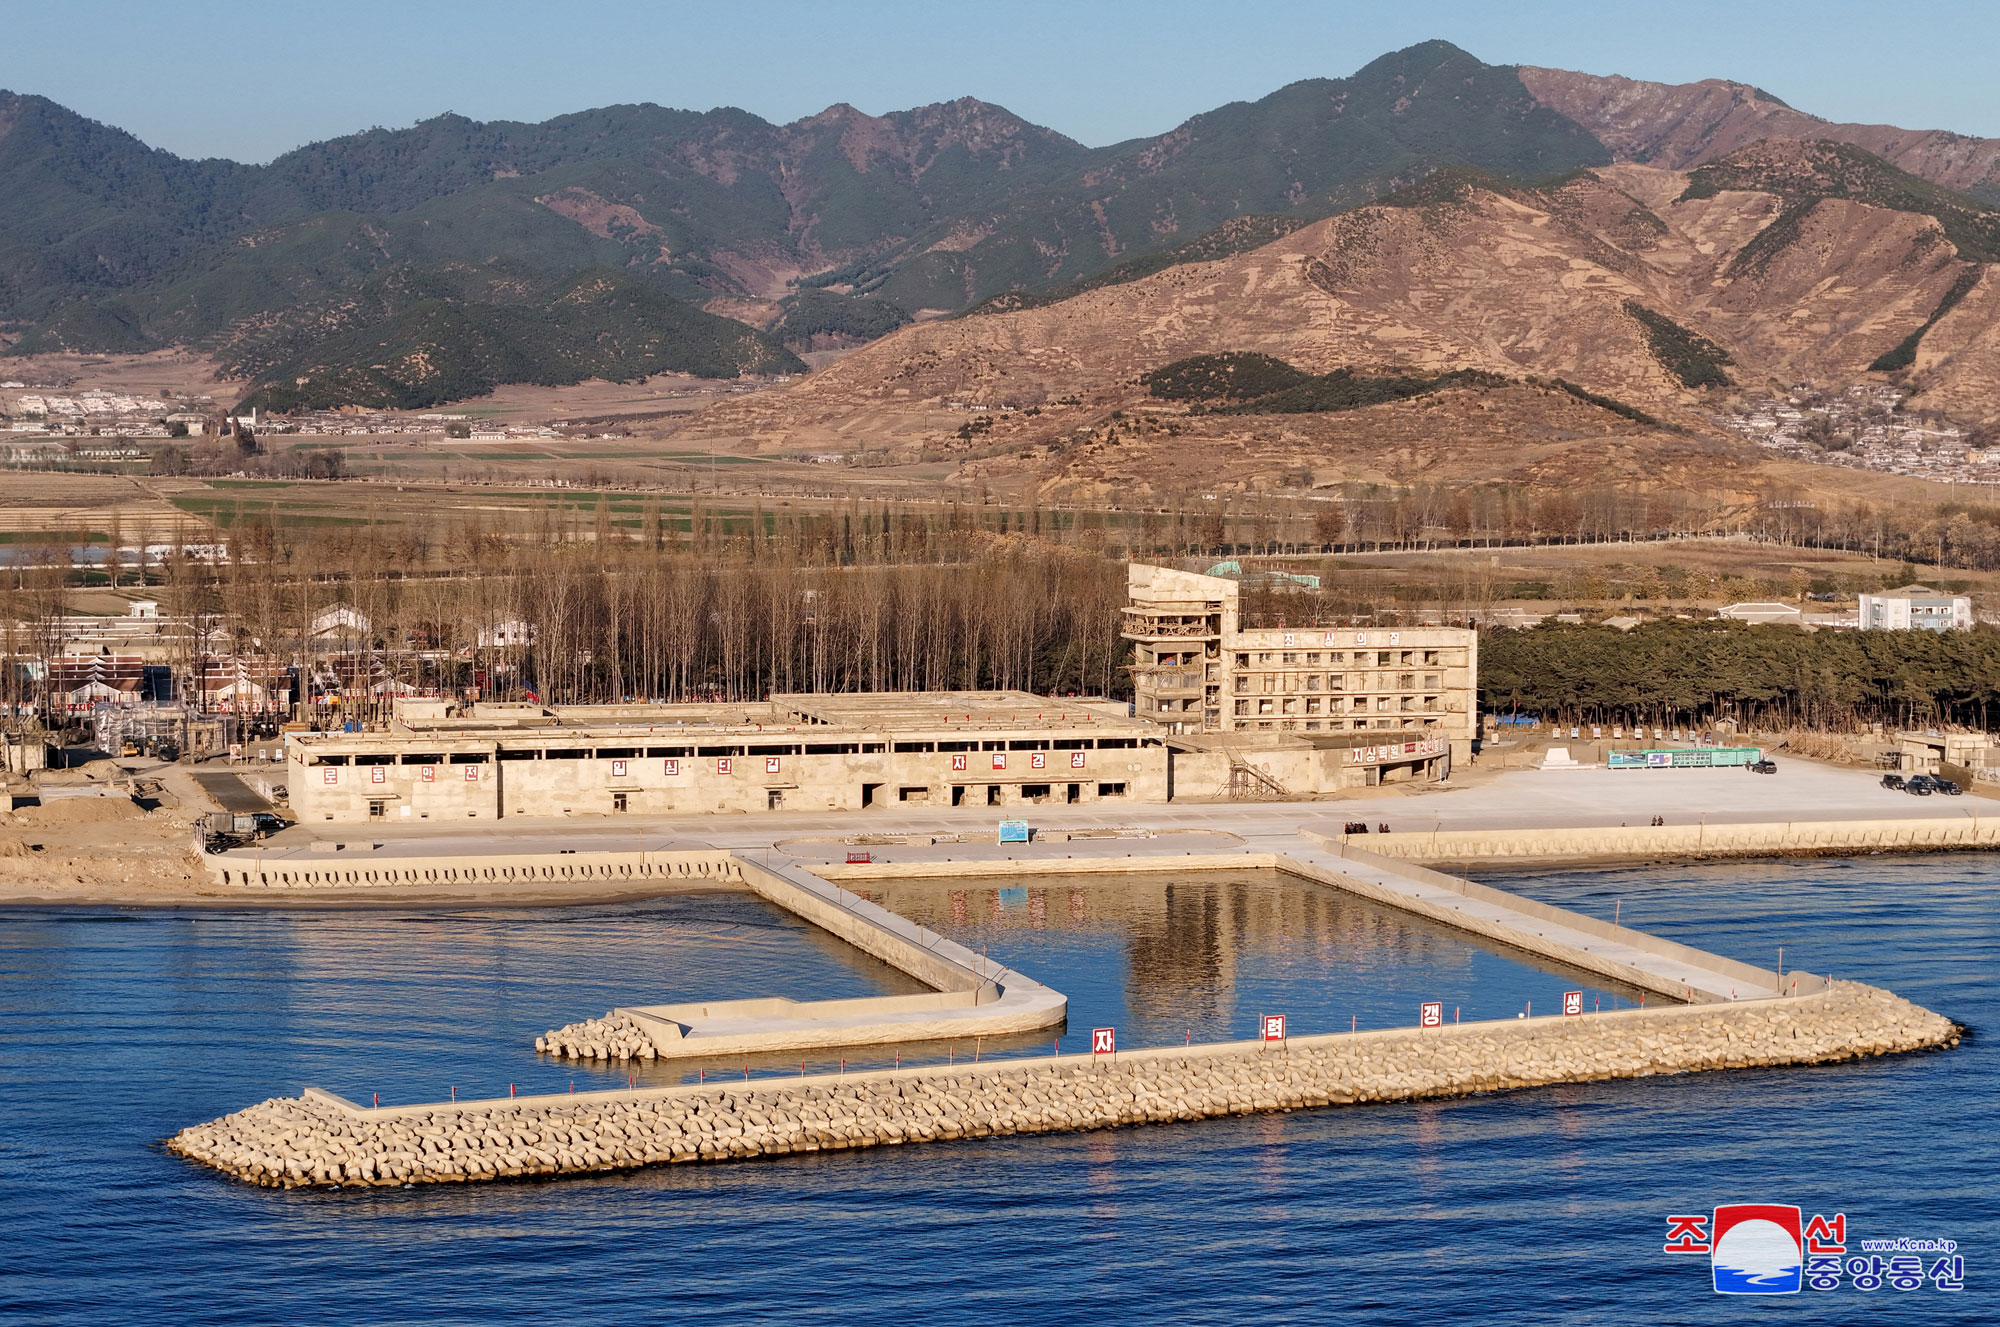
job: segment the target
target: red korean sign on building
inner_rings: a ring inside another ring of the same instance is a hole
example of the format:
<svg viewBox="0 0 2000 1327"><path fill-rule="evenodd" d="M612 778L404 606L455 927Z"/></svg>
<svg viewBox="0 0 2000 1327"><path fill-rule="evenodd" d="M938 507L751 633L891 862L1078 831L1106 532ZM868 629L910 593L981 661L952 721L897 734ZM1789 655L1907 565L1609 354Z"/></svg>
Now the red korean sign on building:
<svg viewBox="0 0 2000 1327"><path fill-rule="evenodd" d="M733 770L733 759L729 757L721 757L716 759L716 774L721 775L730 775Z"/></svg>
<svg viewBox="0 0 2000 1327"><path fill-rule="evenodd" d="M481 776L481 767L476 764L467 764L464 768L464 776L466 781L478 781Z"/></svg>
<svg viewBox="0 0 2000 1327"><path fill-rule="evenodd" d="M421 781L428 783L435 782L436 774L436 767L431 765L422 766L421 775Z"/></svg>
<svg viewBox="0 0 2000 1327"><path fill-rule="evenodd" d="M991 767L996 770L1004 770L1006 767L1006 754L997 752L992 754Z"/></svg>
<svg viewBox="0 0 2000 1327"><path fill-rule="evenodd" d="M338 784L338 770L333 768L325 768L322 773L323 783L329 785Z"/></svg>
<svg viewBox="0 0 2000 1327"><path fill-rule="evenodd" d="M611 761L611 773L613 778L623 778L627 776L628 764L626 760L619 759Z"/></svg>
<svg viewBox="0 0 2000 1327"><path fill-rule="evenodd" d="M668 777L677 777L680 772L680 761L676 759L665 759L663 763L663 774Z"/></svg>
<svg viewBox="0 0 2000 1327"><path fill-rule="evenodd" d="M765 758L765 774L779 774L781 770L781 757L771 756Z"/></svg>
<svg viewBox="0 0 2000 1327"><path fill-rule="evenodd" d="M1115 1029L1108 1027L1092 1029L1092 1054L1110 1054L1115 1053Z"/></svg>
<svg viewBox="0 0 2000 1327"><path fill-rule="evenodd" d="M1031 754L1031 768L1039 770L1047 767L1047 754L1039 751Z"/></svg>
<svg viewBox="0 0 2000 1327"><path fill-rule="evenodd" d="M1071 753L1070 758L1070 764L1072 769L1081 769L1086 767L1086 755L1084 751L1079 750Z"/></svg>
<svg viewBox="0 0 2000 1327"><path fill-rule="evenodd" d="M951 769L955 771L965 771L968 766L968 759L966 755L961 753L951 755Z"/></svg>
<svg viewBox="0 0 2000 1327"><path fill-rule="evenodd" d="M1450 749L1447 739L1435 738L1401 743L1394 743L1350 748L1349 763L1362 764L1380 763L1445 754Z"/></svg>
<svg viewBox="0 0 2000 1327"><path fill-rule="evenodd" d="M373 766L370 772L370 783L381 784L386 782L386 768L382 766Z"/></svg>

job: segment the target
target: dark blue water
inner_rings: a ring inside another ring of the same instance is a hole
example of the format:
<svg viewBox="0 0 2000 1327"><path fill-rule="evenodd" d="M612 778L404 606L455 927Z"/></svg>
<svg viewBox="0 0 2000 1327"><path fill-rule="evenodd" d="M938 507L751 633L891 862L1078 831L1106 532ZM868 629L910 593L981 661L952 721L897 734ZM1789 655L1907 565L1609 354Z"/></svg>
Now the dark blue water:
<svg viewBox="0 0 2000 1327"><path fill-rule="evenodd" d="M568 1072L520 1055L518 1033L627 1001L639 979L826 995L884 988L887 976L742 900L710 898L548 914L157 914L45 911L0 917L0 1318L49 1323L627 1323L635 1321L1220 1321L1734 1323L1760 1311L1810 1323L1993 1321L1999 1075L1991 1044L1850 1065L1578 1085L1442 1103L1374 1106L1092 1133L943 1144L534 1183L346 1192L250 1190L164 1155L154 1144L168 1132L310 1079L362 1093L371 1077L429 1096L438 1077ZM1996 867L1989 858L1924 857L1506 878L1535 896L1607 914L1748 960L1785 943L1787 963L1883 983L1976 1028L1995 1024ZM1731 1202L1774 1202L1847 1215L1850 1237L1950 1236L1966 1258L1964 1293L1841 1290L1765 1302L1712 1294L1707 1258L1661 1253L1667 1217Z"/></svg>

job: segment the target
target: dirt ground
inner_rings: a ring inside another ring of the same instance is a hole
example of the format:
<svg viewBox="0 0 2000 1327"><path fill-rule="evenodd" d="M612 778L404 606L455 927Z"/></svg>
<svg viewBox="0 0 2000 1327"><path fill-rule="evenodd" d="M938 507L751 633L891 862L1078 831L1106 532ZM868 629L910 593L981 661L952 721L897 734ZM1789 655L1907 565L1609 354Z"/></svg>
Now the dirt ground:
<svg viewBox="0 0 2000 1327"><path fill-rule="evenodd" d="M0 813L0 904L71 902L170 902L216 894L195 857L192 838L197 817L216 807L182 770L170 769L149 776L164 784L156 807L148 811L118 790L117 768L108 760L72 777L49 775L43 804ZM57 796L52 794L73 789L112 795Z"/></svg>

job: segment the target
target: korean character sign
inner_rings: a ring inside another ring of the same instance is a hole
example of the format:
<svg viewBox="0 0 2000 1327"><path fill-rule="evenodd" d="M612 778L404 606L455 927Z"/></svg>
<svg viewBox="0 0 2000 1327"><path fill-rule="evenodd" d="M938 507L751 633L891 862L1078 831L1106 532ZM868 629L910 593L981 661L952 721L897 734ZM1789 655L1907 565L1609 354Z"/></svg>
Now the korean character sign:
<svg viewBox="0 0 2000 1327"><path fill-rule="evenodd" d="M436 767L433 765L424 765L421 771L421 781L427 783L435 782L436 774Z"/></svg>
<svg viewBox="0 0 2000 1327"><path fill-rule="evenodd" d="M996 752L992 754L991 763L991 768L995 770L1004 770L1006 767L1006 757L1005 753Z"/></svg>
<svg viewBox="0 0 2000 1327"><path fill-rule="evenodd" d="M1929 1274L1936 1290L1952 1292L1962 1291L1964 1287L1964 1276L1963 1257L1959 1255L1938 1258L1931 1266Z"/></svg>
<svg viewBox="0 0 2000 1327"><path fill-rule="evenodd" d="M613 778L625 778L627 774L627 760L618 759L611 762L611 773Z"/></svg>
<svg viewBox="0 0 2000 1327"><path fill-rule="evenodd" d="M323 770L322 777L323 783L327 785L334 785L338 783L338 770L332 767L328 767Z"/></svg>
<svg viewBox="0 0 2000 1327"><path fill-rule="evenodd" d="M1892 1256L1888 1261L1886 1279L1891 1287L1900 1291L1913 1291L1921 1288L1926 1280L1922 1255L1908 1254Z"/></svg>
<svg viewBox="0 0 2000 1327"><path fill-rule="evenodd" d="M1851 1257L1846 1264L1853 1289L1869 1292L1881 1289L1885 1281L1888 1261L1877 1255Z"/></svg>
<svg viewBox="0 0 2000 1327"><path fill-rule="evenodd" d="M1261 1039L1266 1042L1282 1042L1286 1040L1286 1016L1282 1014L1268 1014L1261 1017Z"/></svg>
<svg viewBox="0 0 2000 1327"><path fill-rule="evenodd" d="M1108 1027L1092 1029L1092 1054L1115 1054L1115 1029Z"/></svg>
<svg viewBox="0 0 2000 1327"><path fill-rule="evenodd" d="M1077 750L1070 753L1070 765L1072 769L1082 769L1086 767L1086 760L1085 751Z"/></svg>
<svg viewBox="0 0 2000 1327"><path fill-rule="evenodd" d="M464 766L464 780L470 782L478 781L481 776L481 765L470 763Z"/></svg>
<svg viewBox="0 0 2000 1327"><path fill-rule="evenodd" d="M1038 770L1047 768L1047 755L1043 752L1036 752L1031 754L1031 768Z"/></svg>
<svg viewBox="0 0 2000 1327"><path fill-rule="evenodd" d="M1442 1006L1441 1002L1425 1002L1420 1005L1420 1027L1429 1028L1442 1027Z"/></svg>
<svg viewBox="0 0 2000 1327"><path fill-rule="evenodd" d="M666 758L663 762L663 774L667 777L678 777L680 763L678 759Z"/></svg>
<svg viewBox="0 0 2000 1327"><path fill-rule="evenodd" d="M371 768L370 775L370 782L376 784L386 783L386 767L378 765Z"/></svg>
<svg viewBox="0 0 2000 1327"><path fill-rule="evenodd" d="M1577 1016L1583 1012L1582 1000L1584 994L1579 990L1565 991L1562 998L1562 1009L1564 1016Z"/></svg>
<svg viewBox="0 0 2000 1327"><path fill-rule="evenodd" d="M733 759L729 757L719 757L716 761L716 774L721 775L731 775L733 768Z"/></svg>
<svg viewBox="0 0 2000 1327"><path fill-rule="evenodd" d="M968 757L962 753L952 754L951 761L951 770L956 771L965 771L968 767Z"/></svg>
<svg viewBox="0 0 2000 1327"><path fill-rule="evenodd" d="M772 775L779 774L781 770L781 757L771 756L765 758L765 773Z"/></svg>

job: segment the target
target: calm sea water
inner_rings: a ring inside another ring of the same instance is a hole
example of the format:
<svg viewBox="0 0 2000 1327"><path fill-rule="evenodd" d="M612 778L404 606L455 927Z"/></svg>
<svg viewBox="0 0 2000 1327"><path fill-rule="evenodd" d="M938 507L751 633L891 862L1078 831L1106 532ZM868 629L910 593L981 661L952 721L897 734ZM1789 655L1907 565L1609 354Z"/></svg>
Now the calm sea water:
<svg viewBox="0 0 2000 1327"><path fill-rule="evenodd" d="M250 1190L164 1155L157 1142L181 1126L310 1082L387 1100L560 1088L575 1072L523 1051L523 1034L637 999L773 991L806 998L908 988L901 978L745 898L697 896L613 908L471 913L226 913L48 910L0 915L0 1318L49 1323L627 1323L638 1321L1151 1321L1734 1323L1760 1312L1794 1322L1972 1323L1996 1318L1999 1059L1980 1031L1995 1025L2000 867L1990 858L1930 857L1506 876L1507 886L1753 961L1775 961L1882 983L1974 1027L1961 1050L1798 1071L1755 1071L1573 1086L1440 1103L1374 1106L1070 1135L976 1141L533 1183L347 1192ZM1193 1036L1240 1035L1269 1003L1336 1026L1382 990L1378 1024L1410 1022L1409 996L1456 987L1490 1017L1564 983L1561 975L1453 949L1457 941L1307 902L1265 878L1186 884L1181 905L1151 910L1112 894L1033 893L992 886L899 901L1075 995L1071 1028L1104 1017L1158 1042L1202 1012ZM1847 1214L1851 1234L1957 1238L1967 1263L1964 1293L1841 1290L1767 1304L1712 1295L1705 1258L1662 1254L1666 1214L1760 1200Z"/></svg>

